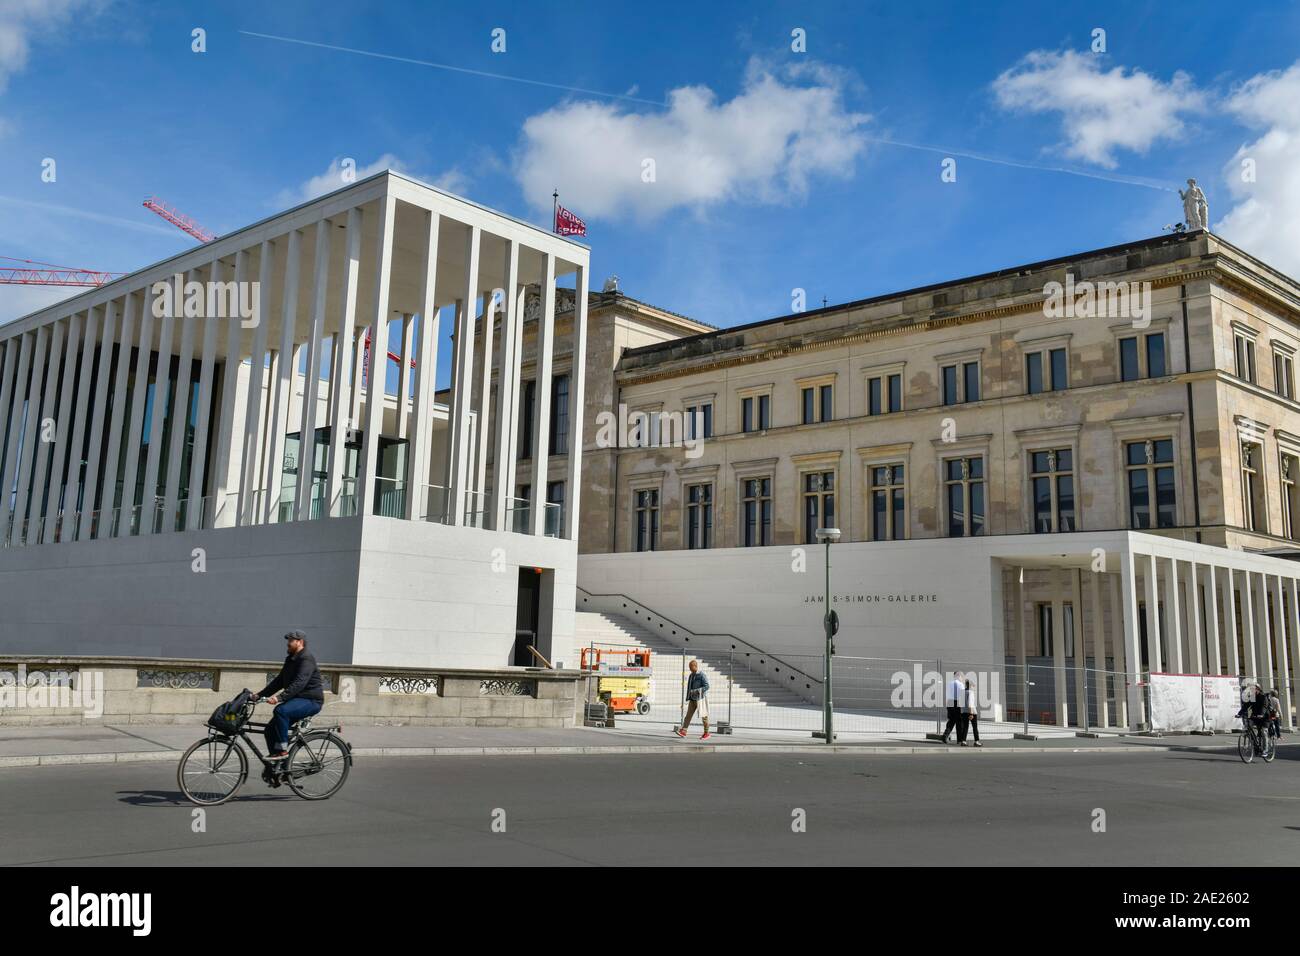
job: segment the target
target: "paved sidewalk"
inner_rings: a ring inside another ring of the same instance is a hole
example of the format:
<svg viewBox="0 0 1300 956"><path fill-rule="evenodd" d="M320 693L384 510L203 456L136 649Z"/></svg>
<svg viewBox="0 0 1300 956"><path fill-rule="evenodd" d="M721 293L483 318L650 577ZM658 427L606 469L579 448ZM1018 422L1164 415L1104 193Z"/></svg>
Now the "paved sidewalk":
<svg viewBox="0 0 1300 956"><path fill-rule="evenodd" d="M1069 752L1116 753L1158 750L1207 750L1236 749L1234 735L1149 737L1110 735L1099 738L1082 738L1060 732L1032 741L986 737L985 748L948 746L917 736L838 735L832 747L798 731L740 731L731 735L715 734L703 743L695 732L686 739L677 738L667 727L534 729L508 728L379 727L346 725L342 735L353 745L355 756L429 756L527 754L678 753L770 752L918 754L977 754L990 751L1027 753ZM0 768L54 765L176 760L182 751L205 734L201 725L134 725L0 727Z"/></svg>

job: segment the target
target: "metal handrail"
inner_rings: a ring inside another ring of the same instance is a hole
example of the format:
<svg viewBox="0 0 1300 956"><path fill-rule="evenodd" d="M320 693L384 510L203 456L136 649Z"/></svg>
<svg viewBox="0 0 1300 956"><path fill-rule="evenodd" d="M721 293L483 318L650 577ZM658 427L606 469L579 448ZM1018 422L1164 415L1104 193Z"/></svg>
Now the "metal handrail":
<svg viewBox="0 0 1300 956"><path fill-rule="evenodd" d="M608 598L618 598L636 605L649 615L653 615L665 622L697 638L710 637L721 637L730 639L750 649L752 652L775 661L795 673L818 685L823 684L823 678L810 675L781 658L762 649L753 644L730 633L703 633L695 632L623 593L601 593L591 592L580 586L576 586L576 590L587 597ZM690 638L684 638L685 643L689 643Z"/></svg>

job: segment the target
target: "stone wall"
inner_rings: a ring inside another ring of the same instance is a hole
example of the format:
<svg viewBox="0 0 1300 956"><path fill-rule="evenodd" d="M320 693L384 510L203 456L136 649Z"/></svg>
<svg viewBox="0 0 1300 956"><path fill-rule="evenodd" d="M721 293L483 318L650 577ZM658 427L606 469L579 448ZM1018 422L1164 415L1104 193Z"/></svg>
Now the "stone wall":
<svg viewBox="0 0 1300 956"><path fill-rule="evenodd" d="M193 724L197 732L215 708L244 689L261 690L279 669L279 662L166 661L137 659L24 657L0 659L0 726L95 724ZM327 686L321 719L362 725L423 726L566 727L578 725L584 679L579 672L518 668L481 670L381 668L326 664L320 667ZM271 709L262 705L254 719L267 719Z"/></svg>

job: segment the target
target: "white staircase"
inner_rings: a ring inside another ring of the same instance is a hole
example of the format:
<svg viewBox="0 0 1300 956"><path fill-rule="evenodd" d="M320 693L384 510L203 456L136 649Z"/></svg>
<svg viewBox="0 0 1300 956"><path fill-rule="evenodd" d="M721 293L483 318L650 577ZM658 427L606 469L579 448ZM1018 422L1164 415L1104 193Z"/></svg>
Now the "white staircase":
<svg viewBox="0 0 1300 956"><path fill-rule="evenodd" d="M570 667L578 667L582 649L590 646L646 648L652 652L651 711L647 718L670 719L677 717L682 697L682 648L669 642L633 620L618 614L577 611L576 616L575 649ZM807 703L791 691L748 669L738 652L730 663L726 652L702 651L687 648L685 660L697 659L710 684L708 699L714 719L725 718L728 695L728 672L731 671L730 701L734 709L770 706L808 707Z"/></svg>

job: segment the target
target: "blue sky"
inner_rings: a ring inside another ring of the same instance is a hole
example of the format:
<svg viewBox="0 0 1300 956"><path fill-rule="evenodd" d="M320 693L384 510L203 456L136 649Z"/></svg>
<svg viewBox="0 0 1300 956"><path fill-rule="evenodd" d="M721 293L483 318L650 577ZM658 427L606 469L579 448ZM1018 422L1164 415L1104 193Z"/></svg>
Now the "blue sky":
<svg viewBox="0 0 1300 956"><path fill-rule="evenodd" d="M793 289L805 289L809 307L848 300L1158 234L1182 215L1175 187L1194 175L1207 193L1214 229L1292 275L1300 272L1300 49L1300 10L1276 4L861 3L337 3L325 0L146 3L141 0L0 0L0 255L113 271L132 270L185 249L192 240L140 207L146 194L160 196L221 234L335 186L340 163L350 157L361 172L387 164L543 226L549 222L551 186L588 223L595 282L616 273L628 294L722 327L791 312ZM63 292L0 284L0 321L26 314ZM268 34L532 80L526 83L255 37ZM206 29L207 53L191 52L193 28ZM41 182L42 160L57 161L57 181ZM956 182L940 179L944 157L956 159ZM493 29L505 29L506 52L491 52ZM1241 181L1241 160L1255 159L1254 182ZM1105 53L1093 53L1093 28L1105 29ZM791 51L794 29L806 31L806 52ZM646 158L655 160L654 181L642 181Z"/></svg>

